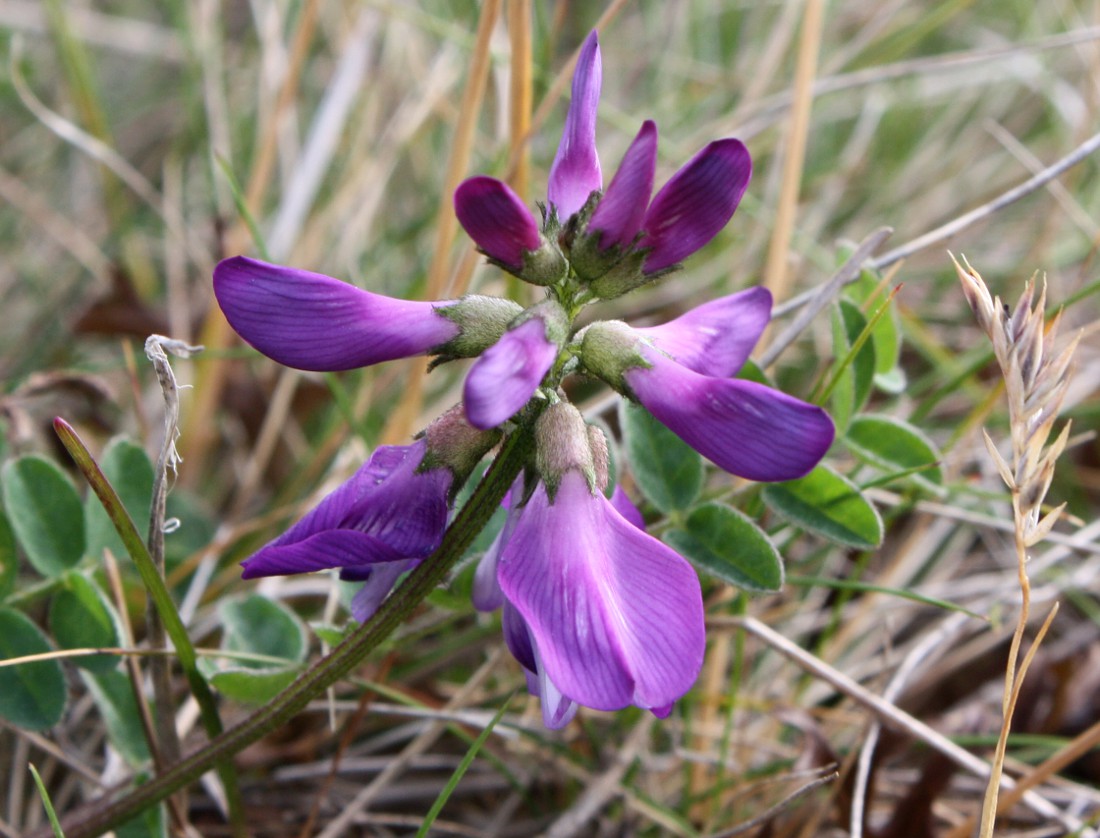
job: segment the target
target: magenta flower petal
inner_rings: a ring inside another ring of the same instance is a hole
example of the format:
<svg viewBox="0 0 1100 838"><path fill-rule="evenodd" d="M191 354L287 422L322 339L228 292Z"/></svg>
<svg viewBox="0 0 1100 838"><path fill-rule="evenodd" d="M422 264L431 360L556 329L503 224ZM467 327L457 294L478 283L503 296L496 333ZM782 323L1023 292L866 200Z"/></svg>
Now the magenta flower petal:
<svg viewBox="0 0 1100 838"><path fill-rule="evenodd" d="M703 375L726 378L736 374L746 361L770 319L772 299L769 290L758 286L705 303L660 326L634 329L681 365Z"/></svg>
<svg viewBox="0 0 1100 838"><path fill-rule="evenodd" d="M577 62L572 85L572 97L567 114L562 139L550 170L547 193L549 202L556 208L558 218L563 221L580 209L592 192L602 188L602 175L595 143L596 117L602 79L602 66L597 34L594 30L584 42Z"/></svg>
<svg viewBox="0 0 1100 838"><path fill-rule="evenodd" d="M527 625L522 616L510 602L505 600L502 611L502 631L506 644L514 658L528 671L535 673L537 669L535 653Z"/></svg>
<svg viewBox="0 0 1100 838"><path fill-rule="evenodd" d="M429 352L458 336L459 326L434 311L441 304L400 300L372 293L327 276L238 256L219 262L213 273L214 293L230 325L248 343L277 362L299 369L325 371L345 370Z"/></svg>
<svg viewBox="0 0 1100 838"><path fill-rule="evenodd" d="M477 176L466 180L455 190L454 201L456 216L468 234L489 257L516 270L522 268L525 252L538 250L541 244L538 223L528 208L507 184L489 176Z"/></svg>
<svg viewBox="0 0 1100 838"><path fill-rule="evenodd" d="M524 509L501 558L498 574L503 591L528 625L546 674L562 695L575 702L606 711L633 704L645 708L664 707L686 693L701 668L705 644L701 592L695 572L679 555L623 518L599 492L592 494L582 473L571 470L562 476L553 505L540 483Z"/></svg>
<svg viewBox="0 0 1100 838"><path fill-rule="evenodd" d="M419 563L420 559L404 559L375 564L368 568L361 587L353 596L350 609L353 617L360 623L365 623L375 614L402 574L412 569ZM341 572L341 579L349 580L352 574Z"/></svg>
<svg viewBox="0 0 1100 838"><path fill-rule="evenodd" d="M724 139L710 143L679 170L657 194L648 209L643 224L646 234L638 246L651 248L643 267L645 273L654 273L675 264L704 246L723 228L733 215L751 178L752 167L750 155L742 142L735 139Z"/></svg>
<svg viewBox="0 0 1100 838"><path fill-rule="evenodd" d="M620 165L588 224L588 231L601 233L599 247L604 250L616 245L622 248L628 247L642 228L643 221L652 192L657 158L657 128L653 121L647 120L626 152Z"/></svg>
<svg viewBox="0 0 1100 838"><path fill-rule="evenodd" d="M327 496L298 523L243 562L242 578L299 573L334 567L359 567L376 563L424 557L437 548L446 525L448 513L448 492L453 481L453 474L446 467L417 472L426 450L426 441L422 440L409 446L386 446L378 448L367 462L347 481Z"/></svg>
<svg viewBox="0 0 1100 838"><path fill-rule="evenodd" d="M645 531L645 522L641 512L618 483L614 488L610 501L612 505L619 514L622 517L638 529Z"/></svg>
<svg viewBox="0 0 1100 838"><path fill-rule="evenodd" d="M755 382L699 375L649 347L641 345L640 350L651 367L631 367L622 374L634 397L659 420L691 446L722 468L736 475L758 481L784 481L803 476L816 466L831 445L835 432L831 419L822 409Z"/></svg>
<svg viewBox="0 0 1100 838"><path fill-rule="evenodd" d="M501 551L510 538L520 511L518 504L522 498L524 490L524 482L521 476L514 483L500 504L507 512L503 526L479 561L475 573L471 593L471 600L476 610L490 612L505 605L506 601L497 577L497 570Z"/></svg>
<svg viewBox="0 0 1100 838"><path fill-rule="evenodd" d="M549 729L562 729L574 718L579 707L578 703L565 696L549 676L540 654L537 644L532 645L536 663L537 694L540 700L544 725Z"/></svg>
<svg viewBox="0 0 1100 838"><path fill-rule="evenodd" d="M558 351L557 345L546 337L546 324L540 317L535 317L508 331L478 358L467 375L464 390L464 402L468 422L475 428L486 430L496 427L511 417L528 402L553 364Z"/></svg>

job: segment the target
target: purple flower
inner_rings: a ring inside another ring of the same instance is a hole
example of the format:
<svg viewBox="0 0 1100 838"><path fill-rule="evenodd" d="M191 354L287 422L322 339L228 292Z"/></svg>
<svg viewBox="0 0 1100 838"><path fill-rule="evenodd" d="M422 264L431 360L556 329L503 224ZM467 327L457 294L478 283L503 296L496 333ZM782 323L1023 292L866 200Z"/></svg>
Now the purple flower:
<svg viewBox="0 0 1100 838"><path fill-rule="evenodd" d="M684 366L642 341L637 348L645 363L625 370L622 377L631 395L674 433L717 465L735 475L758 481L785 481L803 476L815 467L831 445L835 434L833 423L824 410L761 384L745 380L704 376Z"/></svg>
<svg viewBox="0 0 1100 838"><path fill-rule="evenodd" d="M462 327L443 313L452 303L434 303L400 300L372 293L327 276L238 256L221 261L214 270L214 293L230 325L248 343L267 356L287 366L305 370L336 371L357 368L389 360L433 352L459 336Z"/></svg>
<svg viewBox="0 0 1100 838"><path fill-rule="evenodd" d="M594 323L584 332L581 355L587 369L647 408L655 417L695 449L727 471L754 481L782 481L801 477L815 467L831 445L836 431L825 410L755 382L728 378L742 366L769 320L771 297L765 289L753 288L706 303L663 325L636 330L620 322Z"/></svg>
<svg viewBox="0 0 1100 838"><path fill-rule="evenodd" d="M348 567L341 569L340 576L341 581L362 582L361 588L352 596L350 608L353 617L360 623L364 623L374 615L401 576L418 565L421 559L408 559L379 563L362 567Z"/></svg>
<svg viewBox="0 0 1100 838"><path fill-rule="evenodd" d="M617 247L624 250L632 245L638 233L642 230L648 204L652 195L657 157L657 128L653 120L646 120L626 152L611 182L593 214L588 226L588 231L599 233L598 247L602 250Z"/></svg>
<svg viewBox="0 0 1100 838"><path fill-rule="evenodd" d="M602 189L602 175L595 143L596 117L602 79L602 66L597 33L592 30L582 46L575 69L572 85L572 96L558 150L550 170L547 196L560 221L564 221L579 210L587 201L591 193Z"/></svg>
<svg viewBox="0 0 1100 838"><path fill-rule="evenodd" d="M642 226L645 234L637 247L648 250L642 271L648 275L663 271L703 247L727 224L737 208L751 177L752 167L750 155L742 142L736 139L728 138L711 142L678 171L656 195L647 210Z"/></svg>
<svg viewBox="0 0 1100 838"><path fill-rule="evenodd" d="M623 518L600 492L590 487L582 471L570 470L561 475L552 501L542 482L523 509L501 554L497 575L505 596L529 629L531 654L520 660L528 670L541 674L563 699L604 711L634 705L663 713L692 686L701 666L705 644L702 599L698 579L690 565L676 553ZM550 715L561 715L560 701ZM545 702L546 687L538 682Z"/></svg>
<svg viewBox="0 0 1100 838"><path fill-rule="evenodd" d="M529 628L517 609L510 602L504 601L502 615L502 627L507 647L524 669L529 693L540 699L544 724L548 729L559 729L565 727L573 718L579 708L578 704L561 693L549 677Z"/></svg>
<svg viewBox="0 0 1100 838"><path fill-rule="evenodd" d="M561 141L549 175L548 201L553 212L547 223L547 236L561 225L578 224L580 228L564 237L574 269L603 298L615 297L670 269L709 242L731 219L751 178L752 166L748 151L738 139L722 139L709 143L675 174L651 201L657 158L657 126L650 120L645 121L589 219L580 214L592 195L602 189L602 174L595 142L595 129L602 70L597 34L592 31L582 47L573 79L572 96ZM455 208L461 224L490 259L523 278L538 284L551 284L560 274L559 262L548 255L555 247L540 237L535 217L505 183L484 176L465 181L455 192ZM537 250L555 269L537 270L527 264Z"/></svg>
<svg viewBox="0 0 1100 838"><path fill-rule="evenodd" d="M551 368L568 330L567 315L555 301L547 300L524 313L522 321L510 327L493 346L484 351L470 369L464 385L464 402L468 421L473 427L488 430L505 422L529 401Z"/></svg>
<svg viewBox="0 0 1100 838"><path fill-rule="evenodd" d="M243 578L292 574L339 567L341 579L364 583L351 602L353 615L362 622L373 614L400 576L438 548L447 524L452 496L486 452L499 440L500 433L479 431L469 426L459 406L442 414L412 446L380 446L359 470L286 532L243 562Z"/></svg>
<svg viewBox="0 0 1100 838"><path fill-rule="evenodd" d="M489 176L476 176L466 180L455 190L454 203L457 218L470 236L487 256L514 272L522 268L526 254L540 249L541 241L538 224L531 212L507 184Z"/></svg>
<svg viewBox="0 0 1100 838"><path fill-rule="evenodd" d="M641 513L625 491L623 490L621 485L617 484L614 488L610 501L615 510L627 521L640 530L645 530L645 522Z"/></svg>
<svg viewBox="0 0 1100 838"><path fill-rule="evenodd" d="M772 297L766 288L758 286L707 302L664 324L652 327L634 328L634 332L671 357L678 363L699 374L725 378L735 375L745 363L770 320Z"/></svg>
<svg viewBox="0 0 1100 838"><path fill-rule="evenodd" d="M408 446L384 446L376 449L369 459L351 478L327 496L298 523L243 562L242 579L307 572L336 567L353 569L353 575L377 564L427 556L438 547L447 522L453 474L447 466L420 470L428 448L427 438Z"/></svg>
<svg viewBox="0 0 1100 838"><path fill-rule="evenodd" d="M588 224L586 234L593 237L602 252L612 248L629 249L639 234L643 233L635 248L645 252L641 270L646 277L666 270L704 246L726 225L734 213L751 178L752 169L751 158L743 143L731 138L711 142L678 171L672 177L650 202L656 164L657 130L654 122L646 121L624 156L623 160Z"/></svg>

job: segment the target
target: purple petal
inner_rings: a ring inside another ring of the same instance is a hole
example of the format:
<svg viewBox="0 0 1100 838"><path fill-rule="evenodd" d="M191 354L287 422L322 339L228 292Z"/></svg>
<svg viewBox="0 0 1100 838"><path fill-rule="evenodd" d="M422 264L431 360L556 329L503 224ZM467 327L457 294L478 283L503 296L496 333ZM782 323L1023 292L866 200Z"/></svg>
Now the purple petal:
<svg viewBox="0 0 1100 838"><path fill-rule="evenodd" d="M657 128L653 121L647 120L626 152L620 165L588 224L588 230L602 232L599 245L602 250L616 245L625 248L631 244L642 227L648 203L652 194L657 155Z"/></svg>
<svg viewBox="0 0 1100 838"><path fill-rule="evenodd" d="M213 278L215 296L230 325L250 345L281 364L303 370L334 371L357 368L389 360L423 354L448 342L458 334L459 326L433 311L440 303L405 301L374 294L327 276L238 256L221 261L215 268Z"/></svg>
<svg viewBox="0 0 1100 838"><path fill-rule="evenodd" d="M427 444L422 440L412 446L381 446L351 478L327 496L299 522L244 562L243 578L306 572L333 567L355 567L373 563L426 556L438 546L447 523L448 509L447 495L453 480L451 472L444 468L418 472Z"/></svg>
<svg viewBox="0 0 1100 838"><path fill-rule="evenodd" d="M573 470L563 475L553 506L549 502L544 485L538 485L502 555L498 574L504 592L527 623L549 680L572 702L610 711L632 704L645 708L662 707L682 696L692 685L701 666L705 644L701 592L695 572L680 556L621 517L600 493L592 494L582 473Z"/></svg>
<svg viewBox="0 0 1100 838"><path fill-rule="evenodd" d="M579 705L567 697L561 692L548 675L538 650L537 644L532 643L537 667L536 672L538 690L545 727L553 730L564 728L576 715Z"/></svg>
<svg viewBox="0 0 1100 838"><path fill-rule="evenodd" d="M511 417L528 402L553 364L558 352L557 344L547 339L545 322L540 317L534 317L519 326L509 330L491 347L482 354L470 369L465 382L464 401L468 422L475 428L486 430L496 427Z"/></svg>
<svg viewBox="0 0 1100 838"><path fill-rule="evenodd" d="M597 33L593 30L584 43L577 62L572 85L572 97L567 114L562 138L550 171L548 185L548 200L556 208L559 219L563 221L580 209L592 192L602 188L602 176L595 143L596 116L602 79L602 67Z"/></svg>
<svg viewBox="0 0 1100 838"><path fill-rule="evenodd" d="M351 615L360 623L365 623L375 614L402 574L416 566L420 561L415 559L393 561L372 566L360 589L354 595L351 602Z"/></svg>
<svg viewBox="0 0 1100 838"><path fill-rule="evenodd" d="M453 194L456 216L468 234L489 257L517 270L522 267L525 252L539 250L541 243L538 225L533 215L524 203L507 184L487 176L477 176L462 182Z"/></svg>
<svg viewBox="0 0 1100 838"><path fill-rule="evenodd" d="M533 673L538 669L534 650L526 622L513 605L505 600L502 611L502 630L506 644L514 658L526 669Z"/></svg>
<svg viewBox="0 0 1100 838"><path fill-rule="evenodd" d="M623 375L635 398L659 420L691 446L722 468L736 475L758 481L785 481L805 475L821 460L833 441L835 430L831 419L822 409L755 382L701 376L651 348L642 346L642 355L653 365L649 368L633 367Z"/></svg>
<svg viewBox="0 0 1100 838"><path fill-rule="evenodd" d="M708 302L660 326L634 330L649 339L654 346L673 358L677 363L703 375L726 378L736 374L748 358L769 321L772 302L771 292L762 287L753 287L737 293Z"/></svg>
<svg viewBox="0 0 1100 838"><path fill-rule="evenodd" d="M638 246L652 248L643 265L644 273L654 273L675 264L707 244L727 223L734 213L750 180L752 168L750 155L742 142L735 139L724 139L710 143L678 171L656 195L646 214L643 224L646 234Z"/></svg>
<svg viewBox="0 0 1100 838"><path fill-rule="evenodd" d="M610 500L612 506L619 515L640 530L645 531L645 523L644 518L641 513L620 485L616 485Z"/></svg>
<svg viewBox="0 0 1100 838"><path fill-rule="evenodd" d="M314 535L301 541L282 545L270 545L262 549L242 563L242 579L313 572L330 568L390 562L402 559L403 555L375 536L353 530L331 530Z"/></svg>
<svg viewBox="0 0 1100 838"><path fill-rule="evenodd" d="M471 602L478 611L489 612L495 610L505 604L505 599L497 577L499 558L503 547L510 538L519 515L519 510L513 506L512 499L522 497L523 479L518 479L502 503L508 511L502 528L480 560L475 572L471 594Z"/></svg>

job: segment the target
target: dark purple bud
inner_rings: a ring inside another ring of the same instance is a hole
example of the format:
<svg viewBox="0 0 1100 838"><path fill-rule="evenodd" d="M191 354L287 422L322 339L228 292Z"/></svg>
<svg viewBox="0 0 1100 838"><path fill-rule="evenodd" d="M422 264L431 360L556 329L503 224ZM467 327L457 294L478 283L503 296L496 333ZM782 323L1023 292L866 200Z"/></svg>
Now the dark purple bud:
<svg viewBox="0 0 1100 838"><path fill-rule="evenodd" d="M710 143L678 171L656 195L648 209L643 224L645 234L638 246L650 249L644 265L644 273L651 274L668 268L703 247L726 225L734 213L751 178L752 167L750 155L742 142L735 139L724 139Z"/></svg>
<svg viewBox="0 0 1100 838"><path fill-rule="evenodd" d="M598 248L605 250L612 247L627 248L641 230L652 192L657 156L657 128L653 121L647 120L626 152L620 165L588 224L587 234L599 234Z"/></svg>
<svg viewBox="0 0 1100 838"><path fill-rule="evenodd" d="M460 184L454 194L455 214L465 230L486 255L515 272L522 268L526 253L539 250L542 242L537 221L523 202L507 184L489 176L474 176Z"/></svg>

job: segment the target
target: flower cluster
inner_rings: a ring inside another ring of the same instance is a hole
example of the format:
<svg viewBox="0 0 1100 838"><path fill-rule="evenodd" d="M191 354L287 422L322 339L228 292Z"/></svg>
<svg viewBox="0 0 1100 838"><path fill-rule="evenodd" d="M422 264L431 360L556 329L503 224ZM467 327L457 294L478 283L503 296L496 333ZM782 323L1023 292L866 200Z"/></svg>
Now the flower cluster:
<svg viewBox="0 0 1100 838"><path fill-rule="evenodd" d="M821 409L757 383L732 377L741 369L770 318L771 296L755 287L709 302L663 325L638 329L619 321L595 322L578 331L574 320L587 302L615 297L666 274L713 238L731 218L751 177L751 158L741 141L726 138L708 144L653 195L658 131L645 121L605 191L594 140L602 64L595 32L581 50L562 139L552 166L540 221L505 183L487 176L473 177L459 186L453 199L458 220L492 263L545 290L544 300L526 309L509 300L471 295L451 301L411 302L379 296L329 277L240 257L224 260L214 271L214 291L226 318L243 339L278 362L305 370L343 370L416 355L435 355L436 362L475 357L465 380L463 403L438 418L413 445L380 447L357 473L291 529L244 562L245 578L339 567L342 578L364 581L351 609L360 621L370 617L401 573L431 554L440 544L456 491L502 436L534 421L536 453L506 499L507 522L476 570L473 602L483 611L501 607L506 641L541 701L547 726L564 726L580 704L608 711L635 704L663 717L696 680L705 647L702 597L696 572L680 555L645 532L641 516L618 487L608 500L608 440L569 403L560 385L570 375L594 376L650 411L657 419L721 468L754 481L783 481L804 475L818 463L834 439L833 423Z"/></svg>

